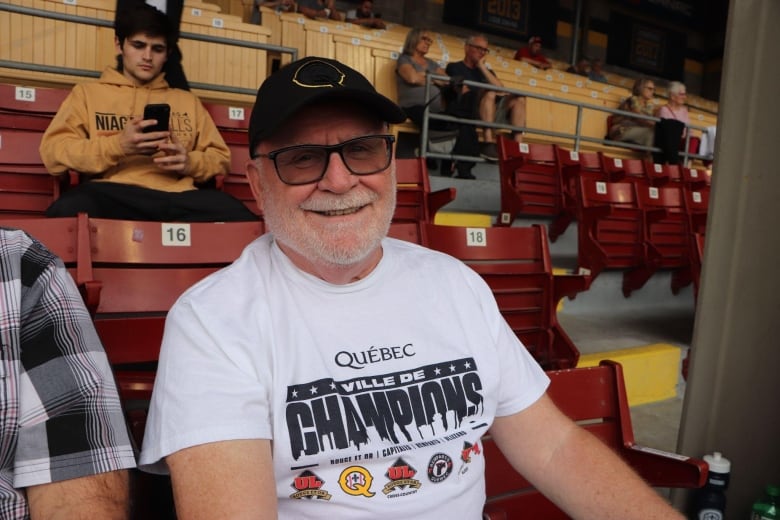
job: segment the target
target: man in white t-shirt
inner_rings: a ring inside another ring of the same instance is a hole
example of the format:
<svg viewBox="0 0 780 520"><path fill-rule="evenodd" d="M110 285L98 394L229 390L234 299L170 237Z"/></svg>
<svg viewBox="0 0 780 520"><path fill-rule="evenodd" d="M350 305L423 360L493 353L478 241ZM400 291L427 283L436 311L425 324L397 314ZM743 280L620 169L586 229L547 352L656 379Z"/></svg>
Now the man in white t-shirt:
<svg viewBox="0 0 780 520"><path fill-rule="evenodd" d="M141 460L148 470L170 470L179 518L381 518L480 518L485 498L482 436L489 430L514 467L573 515L592 518L681 518L597 439L566 418L545 394L548 379L505 323L487 285L466 265L446 255L386 237L395 205L395 166L388 124L402 122L406 116L396 104L377 93L365 77L337 61L309 56L280 69L260 86L250 120L248 178L270 232L249 245L234 264L197 284L180 298L169 314Z"/></svg>

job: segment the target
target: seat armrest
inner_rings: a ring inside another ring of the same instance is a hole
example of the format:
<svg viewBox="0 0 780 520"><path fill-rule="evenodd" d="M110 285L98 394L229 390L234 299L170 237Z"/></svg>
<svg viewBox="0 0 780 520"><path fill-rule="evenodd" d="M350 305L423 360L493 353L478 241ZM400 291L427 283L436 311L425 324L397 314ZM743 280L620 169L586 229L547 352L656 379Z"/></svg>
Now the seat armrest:
<svg viewBox="0 0 780 520"><path fill-rule="evenodd" d="M703 487L706 482L708 471L708 464L702 460L674 453L634 444L630 444L623 447L620 454L640 475L644 480L654 487L697 488Z"/></svg>
<svg viewBox="0 0 780 520"><path fill-rule="evenodd" d="M555 306L564 297L568 297L573 300L579 292L588 290L593 280L591 276L586 274L565 274L559 275L557 274L553 276L554 292L553 296Z"/></svg>
<svg viewBox="0 0 780 520"><path fill-rule="evenodd" d="M456 196L456 188L451 187L429 193L428 196L428 208L429 215L427 216L430 222L433 222L436 214L440 209L454 200Z"/></svg>

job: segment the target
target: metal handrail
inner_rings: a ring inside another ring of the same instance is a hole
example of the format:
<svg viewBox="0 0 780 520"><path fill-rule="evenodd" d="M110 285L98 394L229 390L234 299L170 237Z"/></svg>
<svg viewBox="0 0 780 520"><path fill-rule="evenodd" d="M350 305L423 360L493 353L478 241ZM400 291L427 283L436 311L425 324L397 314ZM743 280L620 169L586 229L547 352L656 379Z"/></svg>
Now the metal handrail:
<svg viewBox="0 0 780 520"><path fill-rule="evenodd" d="M574 134L529 127L519 127L507 124L483 121L479 119L461 118L441 113L432 113L429 107L433 82L451 82L451 77L443 75L429 74L426 78L425 93L426 105L421 132L420 154L424 157L440 158L476 162L486 162L480 157L446 154L428 151L429 119L439 120L482 127L515 131L531 131L535 134L574 140L573 151L579 151L581 142L589 142L624 148L653 152L662 151L657 147L651 147L627 142L595 138L581 135L583 110L587 109L658 122L660 118L583 102L574 101L543 94L468 80L464 80L463 84L467 86L549 101L576 107L577 111ZM691 135L690 128L707 132L707 127L690 124L684 124L687 130L684 150L680 152L686 165L692 158L706 160L712 159L710 157L687 152Z"/></svg>
<svg viewBox="0 0 780 520"><path fill-rule="evenodd" d="M0 10L14 13L101 27L114 27L114 21L51 11L10 4L0 3ZM180 39L217 43L234 46L268 51L281 54L289 54L294 62L298 56L298 49L294 47L288 47L270 44L252 42L231 38L187 32L179 32ZM6 60L0 60L0 67L30 71L52 73L93 78L100 76L101 72L93 70L35 64ZM230 93L255 95L257 90L206 83L189 82L191 88Z"/></svg>

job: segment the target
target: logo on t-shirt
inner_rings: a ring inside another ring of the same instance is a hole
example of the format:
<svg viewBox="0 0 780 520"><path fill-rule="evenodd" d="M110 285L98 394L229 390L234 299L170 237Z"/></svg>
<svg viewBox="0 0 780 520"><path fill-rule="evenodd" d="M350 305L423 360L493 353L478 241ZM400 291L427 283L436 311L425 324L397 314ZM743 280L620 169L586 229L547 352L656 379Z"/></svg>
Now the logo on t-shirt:
<svg viewBox="0 0 780 520"><path fill-rule="evenodd" d="M297 491L290 495L290 499L309 499L330 500L332 496L323 488L324 482L317 475L310 471L306 470L294 479L291 486Z"/></svg>
<svg viewBox="0 0 780 520"><path fill-rule="evenodd" d="M463 449L461 451L461 459L462 463L458 473L461 475L465 474L469 469L470 465L472 461L472 456L476 456L481 455L481 449L478 441L474 442L473 444L467 441L464 441Z"/></svg>
<svg viewBox="0 0 780 520"><path fill-rule="evenodd" d="M344 492L352 496L360 496L373 497L376 493L369 491L373 481L372 475L365 468L358 466L350 466L343 470L339 478L339 485Z"/></svg>
<svg viewBox="0 0 780 520"><path fill-rule="evenodd" d="M453 467L453 461L447 454L441 453L436 453L429 462L427 471L429 480L433 483L439 483L443 481L451 474Z"/></svg>
<svg viewBox="0 0 780 520"><path fill-rule="evenodd" d="M417 492L421 486L421 482L417 479L413 478L417 472L414 468L404 461L403 458L398 458L385 474L389 481L384 487L382 491L389 498L395 498L413 494Z"/></svg>
<svg viewBox="0 0 780 520"><path fill-rule="evenodd" d="M429 441L434 438L453 434L469 421L483 414L482 383L474 358L462 358L411 368L405 371L377 374L343 380L323 378L288 386L287 401L284 414L289 435L291 455L297 462L303 457L314 457L326 451L360 449L365 446L395 447L400 449L408 443Z"/></svg>
<svg viewBox="0 0 780 520"><path fill-rule="evenodd" d="M462 461L466 463L470 463L472 454L477 455L481 455L481 450L478 441L472 444L465 440L463 449L461 453L461 457Z"/></svg>

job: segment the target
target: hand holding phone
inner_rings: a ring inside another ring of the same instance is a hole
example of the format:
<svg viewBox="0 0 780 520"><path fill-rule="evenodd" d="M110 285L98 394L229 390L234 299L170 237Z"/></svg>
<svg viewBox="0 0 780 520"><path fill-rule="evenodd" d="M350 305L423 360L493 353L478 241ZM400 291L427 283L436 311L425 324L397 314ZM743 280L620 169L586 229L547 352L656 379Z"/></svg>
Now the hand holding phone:
<svg viewBox="0 0 780 520"><path fill-rule="evenodd" d="M144 133L164 131L169 131L170 109L170 105L166 103L162 103L160 104L147 104L144 109L143 120L155 120L158 122L154 125L148 126L143 129Z"/></svg>

